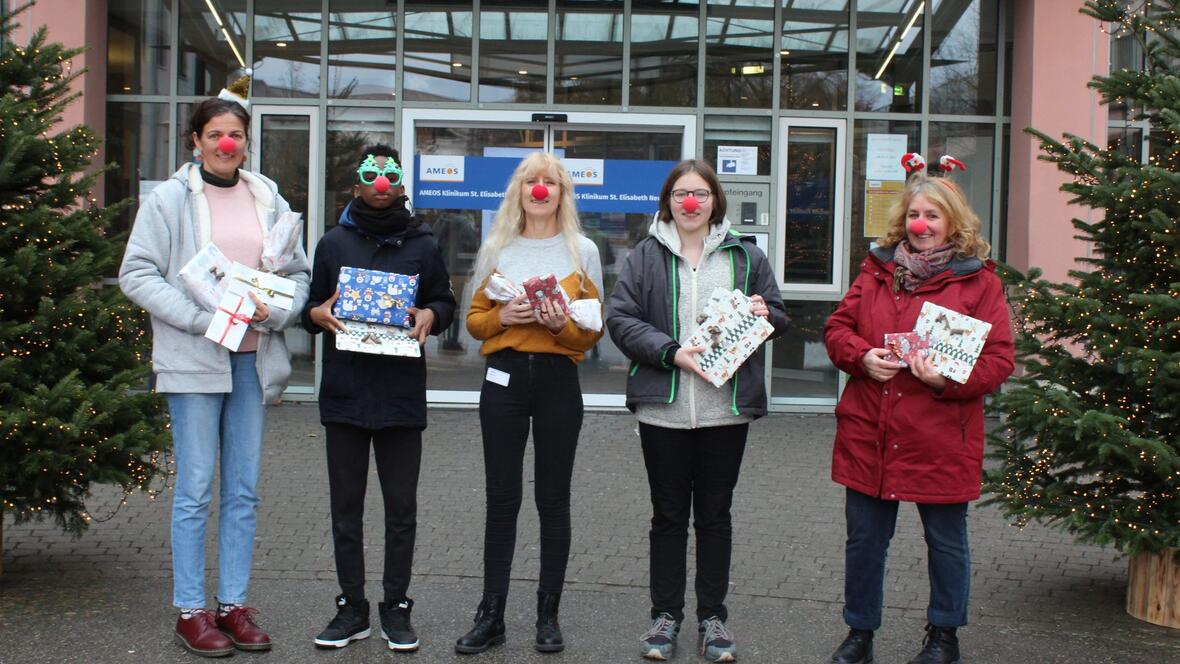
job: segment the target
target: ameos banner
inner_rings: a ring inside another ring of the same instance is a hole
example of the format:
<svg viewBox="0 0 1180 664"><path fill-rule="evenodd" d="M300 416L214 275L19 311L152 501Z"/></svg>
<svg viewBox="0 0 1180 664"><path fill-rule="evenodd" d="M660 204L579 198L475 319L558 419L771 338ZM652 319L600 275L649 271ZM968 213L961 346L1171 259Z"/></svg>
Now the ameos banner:
<svg viewBox="0 0 1180 664"><path fill-rule="evenodd" d="M416 160L416 176L412 202L416 209L463 209L496 210L501 203L509 179L520 162L520 157L417 155ZM577 159L563 159L575 183L575 195L579 211L592 212L653 213L657 210L659 188L676 161Z"/></svg>

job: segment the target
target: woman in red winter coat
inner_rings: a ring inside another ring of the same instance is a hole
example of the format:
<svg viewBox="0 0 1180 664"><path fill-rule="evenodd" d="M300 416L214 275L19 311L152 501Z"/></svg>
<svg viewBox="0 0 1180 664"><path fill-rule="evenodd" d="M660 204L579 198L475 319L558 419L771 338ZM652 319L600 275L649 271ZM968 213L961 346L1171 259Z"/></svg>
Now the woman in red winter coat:
<svg viewBox="0 0 1180 664"><path fill-rule="evenodd" d="M860 273L825 326L825 345L834 365L851 376L836 409L837 427L831 478L846 487L845 607L842 614L851 631L832 657L833 664L866 664L872 661L872 636L881 623L885 561L900 500L916 503L924 527L931 587L924 647L909 664L951 664L959 662L956 628L966 624L971 569L966 520L968 503L980 496L984 436L983 397L998 388L1014 369L1014 350L1005 296L978 219L970 209L961 190L948 179L913 175L892 214L887 233L860 266ZM928 358L918 357L905 367L884 346L884 334L912 331L924 302L931 302L993 325L966 383L951 382L935 371Z"/></svg>

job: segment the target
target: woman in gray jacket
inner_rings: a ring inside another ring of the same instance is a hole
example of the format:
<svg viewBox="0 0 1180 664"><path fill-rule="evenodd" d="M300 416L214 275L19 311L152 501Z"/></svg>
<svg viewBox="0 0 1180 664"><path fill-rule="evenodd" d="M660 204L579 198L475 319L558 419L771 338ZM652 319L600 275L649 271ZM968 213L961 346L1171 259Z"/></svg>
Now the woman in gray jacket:
<svg viewBox="0 0 1180 664"><path fill-rule="evenodd" d="M179 270L210 241L229 257L250 267L259 268L263 236L289 207L270 179L239 169L245 157L249 116L242 101L215 97L196 105L188 131L189 147L200 151L201 165L186 164L141 201L118 277L123 292L150 314L153 340L152 357L156 391L166 396L170 410L176 469L171 531L174 603L180 610L174 640L187 649L202 656L226 656L234 650L269 650L270 638L252 619L257 610L245 606L252 557L265 404L278 401L292 371L282 331L297 322L308 292L309 266L301 245L282 272L298 284L292 308L285 311L259 302L239 351L234 353L204 337L213 315L198 305L181 284ZM215 468L221 468L218 546L219 579L216 615L204 608L205 535Z"/></svg>
<svg viewBox="0 0 1180 664"><path fill-rule="evenodd" d="M693 510L697 545L696 593L699 649L710 662L735 661L734 637L725 624L728 617L724 602L728 586L732 533L730 509L751 421L767 413L763 348L759 348L721 388L707 382L695 358L704 348L680 346L697 327L699 314L714 288L739 289L752 300L752 312L770 320L776 336L785 332L788 322L775 275L753 238L732 231L725 216L726 200L714 170L703 160L685 160L672 169L661 190L658 213L648 232L627 257L611 297L607 325L613 342L632 362L626 390L627 406L637 415L653 510L650 544L651 627L642 637L642 656L663 661L672 656L684 616L688 520Z"/></svg>

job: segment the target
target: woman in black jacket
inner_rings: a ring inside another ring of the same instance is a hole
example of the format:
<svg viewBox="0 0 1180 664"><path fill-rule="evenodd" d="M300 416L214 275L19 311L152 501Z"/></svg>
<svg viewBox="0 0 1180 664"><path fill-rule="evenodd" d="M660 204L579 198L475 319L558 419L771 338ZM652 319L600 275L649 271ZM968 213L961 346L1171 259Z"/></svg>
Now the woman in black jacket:
<svg viewBox="0 0 1180 664"><path fill-rule="evenodd" d="M314 641L318 647L340 648L370 635L369 606L364 590L363 515L369 448L372 443L384 502L385 522L384 602L379 603L380 626L391 650L416 651L419 642L409 619L413 602L406 595L410 580L416 525L416 494L420 464L422 432L426 426L426 366L424 357L405 357L356 353L337 349L331 340L323 344L323 362L319 401L321 422L325 426L333 537L340 594L336 599L337 615ZM316 248L309 302L303 311L303 324L311 333L345 331L331 311L339 295L337 284L341 266L419 276L417 295L410 312L415 325L408 333L424 345L427 335L437 335L451 324L456 304L447 270L431 231L420 225L408 209L397 151L379 144L368 149L358 171L353 200L342 212L339 225L326 233Z"/></svg>

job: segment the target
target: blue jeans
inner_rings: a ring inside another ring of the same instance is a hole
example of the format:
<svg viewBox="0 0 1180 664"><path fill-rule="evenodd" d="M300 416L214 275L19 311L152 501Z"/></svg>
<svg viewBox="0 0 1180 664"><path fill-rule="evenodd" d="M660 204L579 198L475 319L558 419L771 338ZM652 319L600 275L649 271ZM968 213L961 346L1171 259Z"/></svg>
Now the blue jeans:
<svg viewBox="0 0 1180 664"><path fill-rule="evenodd" d="M875 631L881 626L885 564L889 543L894 533L898 502L882 500L848 489L846 493L845 606L842 614L847 625L855 629ZM931 624L940 627L959 627L967 624L967 609L970 585L970 554L967 535L967 503L952 504L917 504L928 549L928 572L931 587L926 620Z"/></svg>
<svg viewBox="0 0 1180 664"><path fill-rule="evenodd" d="M166 394L170 412L176 468L171 530L174 591L173 605L183 609L204 607L205 533L211 499L214 473L219 453L221 467L218 532L219 581L217 599L224 603L245 603L251 567L258 500L256 493L265 415L262 390L255 368L255 353L231 353L232 393L182 393Z"/></svg>

